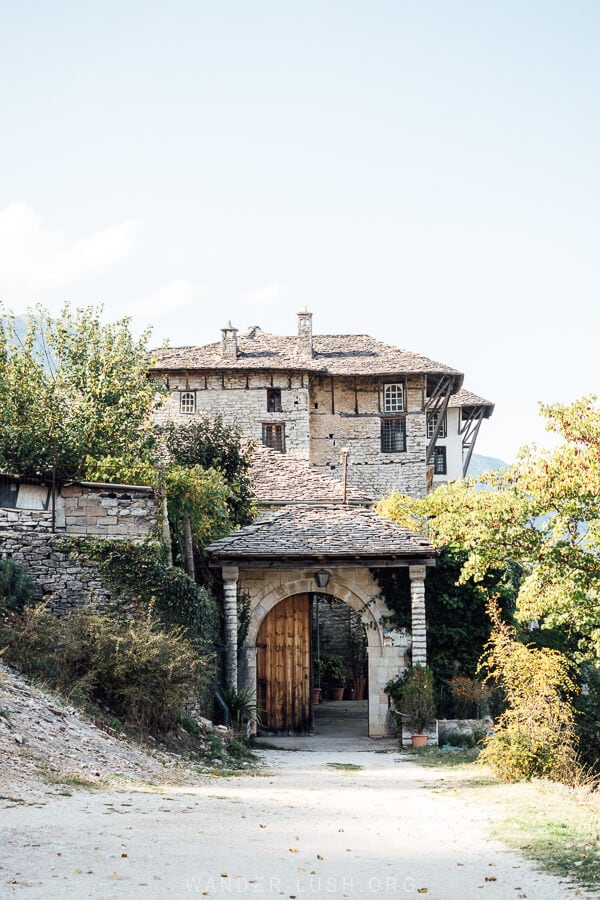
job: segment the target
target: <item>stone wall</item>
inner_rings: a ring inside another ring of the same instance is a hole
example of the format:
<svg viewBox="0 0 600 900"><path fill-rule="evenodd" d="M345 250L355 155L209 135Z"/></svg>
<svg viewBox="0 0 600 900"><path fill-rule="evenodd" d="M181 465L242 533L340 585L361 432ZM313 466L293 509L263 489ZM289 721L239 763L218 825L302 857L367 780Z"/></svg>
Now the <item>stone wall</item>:
<svg viewBox="0 0 600 900"><path fill-rule="evenodd" d="M383 383L374 378L334 378L313 376L311 380L310 415L311 466L321 472L342 479L341 448L349 448L348 486L377 500L394 489L416 497L424 496L426 492L426 470L425 461L427 445L426 420L423 403L425 385L423 376L411 376L406 379L406 452L381 453L381 411Z"/></svg>
<svg viewBox="0 0 600 900"><path fill-rule="evenodd" d="M395 488L414 497L426 494L426 417L424 409L425 377L417 375L405 379L407 447L405 452L381 453L381 416L383 379L372 377L332 377L293 373L227 372L222 374L183 373L169 378L170 395L155 415L158 422L174 421L179 424L192 423L197 415L221 416L226 423L239 425L244 437L262 444L262 424L281 423L285 425L286 452L327 475L342 479L341 450L346 446L350 451L348 476L349 486L377 500ZM281 412L268 412L267 407L267 391L270 387L281 389ZM181 413L181 394L190 391L195 395L195 413Z"/></svg>
<svg viewBox="0 0 600 900"><path fill-rule="evenodd" d="M158 521L154 492L148 488L101 485L82 483L63 487L56 501L55 533L52 533L52 510L0 508L0 558L5 559L11 557L26 569L36 588L38 600L50 599L49 608L58 614L62 614L91 600L103 605L110 600L110 594L102 585L96 564L81 558L70 558L68 552L60 549L60 542L69 536L94 539L143 539L153 532Z"/></svg>
<svg viewBox="0 0 600 900"><path fill-rule="evenodd" d="M49 609L58 614L63 614L89 601L103 605L110 601L110 594L102 585L96 564L81 558L71 559L67 551L60 549L60 542L64 540L64 535L59 535L33 531L14 532L5 530L0 533L0 558L4 559L12 557L16 563L24 567L36 587L36 600L49 600Z"/></svg>
<svg viewBox="0 0 600 900"><path fill-rule="evenodd" d="M64 486L56 498L55 517L55 531L62 534L95 537L122 538L138 538L148 536L156 526L157 514L154 492L150 488L107 485L94 485L83 483ZM3 531L24 532L32 531L49 533L52 529L52 509L28 509L0 507L0 540Z"/></svg>
<svg viewBox="0 0 600 900"><path fill-rule="evenodd" d="M229 372L222 375L211 373L205 376L197 373L190 374L188 378L182 373L181 377L170 376L169 381L170 394L155 415L155 420L159 423L171 421L181 424L192 423L197 415L221 416L225 424L238 424L244 437L258 444L262 444L262 424L285 423L286 452L295 458L308 462L309 457L308 382L307 376L295 373L289 375L282 372L267 373L261 372ZM281 389L281 412L269 412L267 408L267 389ZM182 392L194 391L196 413L182 413L180 406Z"/></svg>

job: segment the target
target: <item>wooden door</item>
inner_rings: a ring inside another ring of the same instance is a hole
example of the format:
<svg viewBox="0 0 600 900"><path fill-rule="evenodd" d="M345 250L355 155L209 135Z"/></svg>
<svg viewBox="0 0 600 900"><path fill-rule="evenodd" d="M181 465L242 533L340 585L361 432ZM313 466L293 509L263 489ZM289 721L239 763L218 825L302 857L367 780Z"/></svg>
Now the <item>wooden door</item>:
<svg viewBox="0 0 600 900"><path fill-rule="evenodd" d="M259 631L257 646L257 698L263 731L282 734L309 733L311 722L311 598L309 594L298 594L281 601L266 616Z"/></svg>

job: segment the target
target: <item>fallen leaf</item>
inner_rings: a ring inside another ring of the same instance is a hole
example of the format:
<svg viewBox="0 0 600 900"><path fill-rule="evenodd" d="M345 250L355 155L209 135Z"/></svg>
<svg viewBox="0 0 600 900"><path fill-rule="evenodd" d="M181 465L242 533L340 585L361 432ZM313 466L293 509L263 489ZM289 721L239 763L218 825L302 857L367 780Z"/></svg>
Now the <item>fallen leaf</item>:
<svg viewBox="0 0 600 900"><path fill-rule="evenodd" d="M292 853L297 853L298 851L298 849L293 847L291 848L289 848L289 852Z"/></svg>
<svg viewBox="0 0 600 900"><path fill-rule="evenodd" d="M417 889L417 893L422 894L428 893L428 888L424 887L423 888L419 888Z"/></svg>
<svg viewBox="0 0 600 900"><path fill-rule="evenodd" d="M494 882L498 879L496 877L492 876L486 876L484 880L487 882Z"/></svg>
<svg viewBox="0 0 600 900"><path fill-rule="evenodd" d="M317 855L317 859L320 860L324 860L324 857L322 855L318 854Z"/></svg>
<svg viewBox="0 0 600 900"><path fill-rule="evenodd" d="M228 874L226 873L221 873L221 877L223 878L227 878L228 876Z"/></svg>
<svg viewBox="0 0 600 900"><path fill-rule="evenodd" d="M127 858L128 856L128 854L124 852L125 853L121 853L121 857L123 858Z"/></svg>

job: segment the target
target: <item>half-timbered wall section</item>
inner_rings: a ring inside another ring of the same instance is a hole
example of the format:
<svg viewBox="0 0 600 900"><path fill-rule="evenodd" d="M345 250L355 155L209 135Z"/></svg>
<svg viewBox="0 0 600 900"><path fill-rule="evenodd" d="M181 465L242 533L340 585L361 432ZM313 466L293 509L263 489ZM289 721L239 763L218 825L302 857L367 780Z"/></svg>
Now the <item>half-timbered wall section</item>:
<svg viewBox="0 0 600 900"><path fill-rule="evenodd" d="M226 371L222 373L182 372L169 375L168 383L171 393L156 415L158 422L174 421L183 424L193 421L195 414L215 416L220 415L226 424L238 424L244 437L258 444L263 444L263 425L282 425L285 444L285 452L295 458L309 462L309 403L308 376L296 373L236 372ZM277 397L280 401L280 411L271 410Z"/></svg>

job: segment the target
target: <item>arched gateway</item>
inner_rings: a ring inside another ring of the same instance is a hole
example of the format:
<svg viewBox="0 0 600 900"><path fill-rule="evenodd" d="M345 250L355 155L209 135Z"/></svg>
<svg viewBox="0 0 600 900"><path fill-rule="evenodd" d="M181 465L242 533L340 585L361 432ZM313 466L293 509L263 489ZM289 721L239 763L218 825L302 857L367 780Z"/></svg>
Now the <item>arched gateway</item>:
<svg viewBox="0 0 600 900"><path fill-rule="evenodd" d="M428 542L366 509L336 505L315 507L296 505L271 514L208 547L210 566L222 568L225 593L226 673L227 686L251 689L268 708L270 730L285 733L307 732L311 723L310 638L309 613L311 596L317 592L347 603L362 618L368 642L369 736L376 737L386 735L388 705L384 685L407 666L406 651L411 648L413 662L426 662L425 607L424 581L427 566L435 564L435 550ZM409 568L412 605L412 636L392 630L386 622L390 614L370 569L401 565ZM249 597L250 624L243 648L237 647L237 595Z"/></svg>

